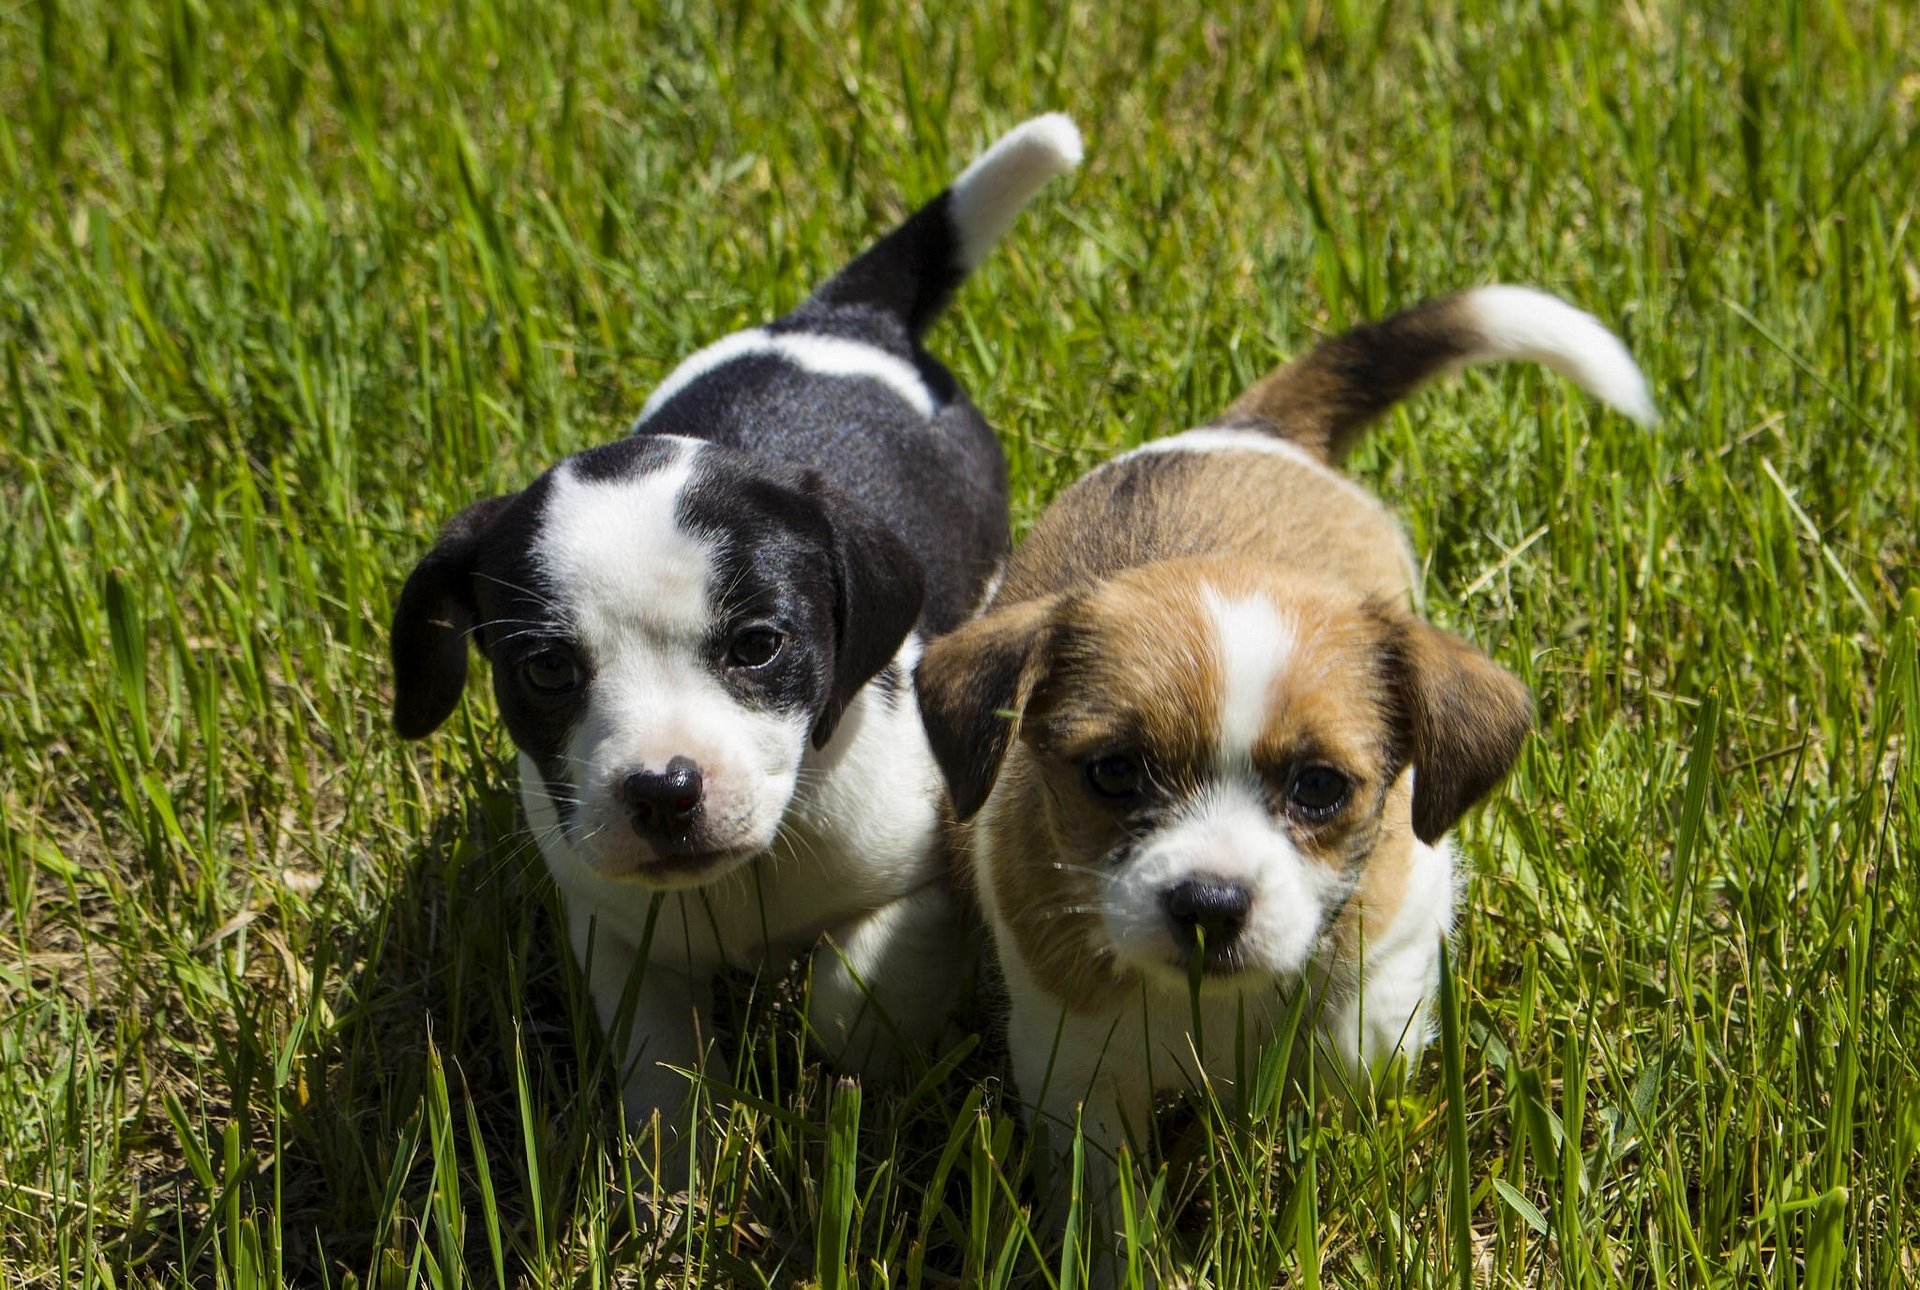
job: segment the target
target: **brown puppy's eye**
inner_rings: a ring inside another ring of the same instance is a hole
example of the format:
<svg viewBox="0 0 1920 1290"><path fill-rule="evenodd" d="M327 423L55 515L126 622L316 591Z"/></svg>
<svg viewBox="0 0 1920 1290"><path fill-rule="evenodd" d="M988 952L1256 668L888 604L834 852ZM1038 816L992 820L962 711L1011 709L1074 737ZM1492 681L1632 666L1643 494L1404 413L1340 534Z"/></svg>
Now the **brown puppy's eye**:
<svg viewBox="0 0 1920 1290"><path fill-rule="evenodd" d="M1297 770L1288 788L1288 798L1296 813L1310 820L1323 820L1336 813L1346 800L1351 786L1350 781L1337 770L1325 765L1310 765Z"/></svg>
<svg viewBox="0 0 1920 1290"><path fill-rule="evenodd" d="M749 627L734 637L729 648L728 661L732 666L752 669L765 666L777 656L785 639L779 632L767 627Z"/></svg>
<svg viewBox="0 0 1920 1290"><path fill-rule="evenodd" d="M566 694L578 688L583 680L582 670L576 660L567 652L558 650L547 650L529 657L521 665L521 674L527 686L538 693L553 696Z"/></svg>
<svg viewBox="0 0 1920 1290"><path fill-rule="evenodd" d="M1088 785L1097 795L1110 799L1118 800L1136 796L1141 790L1143 779L1142 768L1137 758L1128 753L1109 753L1089 761L1084 768Z"/></svg>

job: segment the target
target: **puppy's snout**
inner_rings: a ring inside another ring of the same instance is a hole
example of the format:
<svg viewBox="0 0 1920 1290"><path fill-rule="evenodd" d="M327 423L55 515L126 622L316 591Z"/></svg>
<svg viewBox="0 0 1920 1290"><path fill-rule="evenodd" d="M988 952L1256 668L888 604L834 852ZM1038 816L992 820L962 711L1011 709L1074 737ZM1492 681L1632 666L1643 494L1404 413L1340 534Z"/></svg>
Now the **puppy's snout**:
<svg viewBox="0 0 1920 1290"><path fill-rule="evenodd" d="M704 780L697 765L685 756L674 756L663 771L643 770L630 775L623 781L621 791L635 830L643 834L668 835L683 833L690 827L702 803Z"/></svg>
<svg viewBox="0 0 1920 1290"><path fill-rule="evenodd" d="M1242 884L1208 876L1202 876L1180 882L1165 893L1163 902L1177 941L1189 949L1201 938L1210 953L1226 948L1238 937L1246 922L1252 905L1252 893Z"/></svg>

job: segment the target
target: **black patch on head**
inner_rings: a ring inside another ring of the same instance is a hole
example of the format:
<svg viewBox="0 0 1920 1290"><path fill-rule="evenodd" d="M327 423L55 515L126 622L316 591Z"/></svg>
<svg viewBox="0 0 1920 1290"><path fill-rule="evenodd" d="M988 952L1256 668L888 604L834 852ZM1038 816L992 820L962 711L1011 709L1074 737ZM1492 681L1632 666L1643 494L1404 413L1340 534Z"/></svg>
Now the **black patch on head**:
<svg viewBox="0 0 1920 1290"><path fill-rule="evenodd" d="M569 763L565 748L589 701L596 662L575 642L561 595L533 557L555 471L550 471L529 488L488 545L476 571L475 589L481 607L483 630L474 638L491 663L493 688L505 723L517 747L537 764L558 813L567 819L578 804L577 768ZM581 482L603 484L636 480L672 466L688 446L650 436L632 436L578 453L559 466ZM556 651L574 659L583 677L579 688L564 694L544 693L529 684L525 666L538 655Z"/></svg>
<svg viewBox="0 0 1920 1290"><path fill-rule="evenodd" d="M594 662L578 652L557 593L531 556L551 489L551 471L520 493L478 503L451 520L433 551L417 565L396 605L392 641L396 677L395 726L404 737L422 737L440 726L456 705L466 676L468 639L490 660L494 693L515 745L535 761L559 811L567 815L576 796L562 748L585 703ZM630 438L577 456L568 463L582 478L597 481L637 476L667 466L680 451L674 444ZM562 651L579 663L584 683L575 691L558 695L543 693L529 685L524 668L529 659L548 651Z"/></svg>
<svg viewBox="0 0 1920 1290"><path fill-rule="evenodd" d="M783 713L811 713L823 700L831 682L834 593L830 531L821 509L795 488L741 469L728 455L710 451L677 502L677 524L711 544L714 561L707 662L740 704ZM784 638L779 653L758 669L728 667L729 649L737 634L751 627L770 627Z"/></svg>
<svg viewBox="0 0 1920 1290"><path fill-rule="evenodd" d="M716 565L710 653L721 676L743 703L811 716L814 746L824 746L856 692L889 663L919 619L924 596L923 576L915 556L880 520L811 471L754 462L708 448L678 505L678 523L714 544ZM780 654L766 666L748 669L726 666L727 647L741 630L769 626L784 636Z"/></svg>
<svg viewBox="0 0 1920 1290"><path fill-rule="evenodd" d="M580 718L592 680L593 662L578 648L557 591L531 556L551 487L549 474L536 481L486 536L472 579L480 619L473 640L490 662L492 687L503 718L516 746L537 764L550 797L563 818L569 817L578 794L563 750L568 736ZM528 662L547 652L559 652L577 663L582 681L577 689L559 695L540 692L528 681Z"/></svg>
<svg viewBox="0 0 1920 1290"><path fill-rule="evenodd" d="M825 745L855 694L889 663L920 618L924 579L914 554L870 510L811 471L707 446L676 503L675 523L711 544L716 567L706 663L743 705L806 716L815 746ZM571 809L573 777L563 751L589 697L594 662L572 640L564 605L532 556L551 488L551 471L522 493L481 503L458 516L403 590L395 615L396 727L410 738L431 733L456 705L466 673L466 641L470 637L492 663L494 693L515 744L538 765L559 810ZM583 452L564 465L583 481L602 483L635 478L671 465L689 446L642 434ZM578 663L583 684L558 696L535 689L526 676L527 661L557 650ZM782 637L778 655L761 667L740 667L729 657L740 630L769 627Z"/></svg>

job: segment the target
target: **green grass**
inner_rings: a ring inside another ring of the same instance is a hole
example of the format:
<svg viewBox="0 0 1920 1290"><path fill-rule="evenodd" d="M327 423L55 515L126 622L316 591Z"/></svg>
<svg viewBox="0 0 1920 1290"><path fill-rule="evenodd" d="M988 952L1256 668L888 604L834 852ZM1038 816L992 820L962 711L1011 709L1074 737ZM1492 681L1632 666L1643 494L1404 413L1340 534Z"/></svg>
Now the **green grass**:
<svg viewBox="0 0 1920 1290"><path fill-rule="evenodd" d="M787 306L1004 127L1038 109L1071 110L1089 135L1085 171L1042 198L960 299L934 342L1005 435L1022 527L1063 483L1120 446L1192 423L1314 336L1448 288L1500 278L1561 291L1624 331L1668 414L1645 434L1535 371L1474 375L1393 415L1355 462L1414 532L1435 617L1475 637L1534 687L1542 721L1513 778L1463 832L1474 874L1452 962L1457 1014L1403 1090L1340 1115L1292 1097L1207 1135L1211 1216L1146 1252L1210 1285L1888 1286L1920 1281L1920 919L1916 531L1920 526L1920 16L1907 4L1321 3L1239 12L1220 4L713 5L15 0L0 6L0 746L0 1277L23 1286L756 1284L1049 1284L1026 1225L1025 1144L986 1047L904 1090L839 1090L780 1022L741 1026L753 1103L713 1116L699 1194L650 1234L646 1162L618 1145L605 1058L515 809L508 740L481 688L433 741L406 747L386 730L385 622L399 579L454 508L618 431L680 354ZM1171 1233L1178 1186L1164 1181L1132 1221Z"/></svg>

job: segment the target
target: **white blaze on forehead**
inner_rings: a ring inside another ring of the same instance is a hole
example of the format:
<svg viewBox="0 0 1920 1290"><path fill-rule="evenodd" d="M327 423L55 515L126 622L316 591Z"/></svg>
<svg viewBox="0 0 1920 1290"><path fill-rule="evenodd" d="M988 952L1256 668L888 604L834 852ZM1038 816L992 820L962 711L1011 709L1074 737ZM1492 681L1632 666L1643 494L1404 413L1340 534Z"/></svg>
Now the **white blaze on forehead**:
<svg viewBox="0 0 1920 1290"><path fill-rule="evenodd" d="M686 358L652 391L634 425L642 426L657 410L696 381L735 361L752 357L776 357L812 375L835 378L861 378L878 382L923 416L931 416L936 406L933 394L913 364L895 354L863 342L842 337L792 332L772 333L763 328L750 328L722 338Z"/></svg>
<svg viewBox="0 0 1920 1290"><path fill-rule="evenodd" d="M675 639L704 633L710 620L709 593L714 557L709 543L679 525L676 505L691 476L700 445L662 439L673 446L676 455L663 467L628 477L599 480L583 480L567 465L554 472L533 553L552 589L551 598L570 618L572 627L590 654L609 649L633 632Z"/></svg>
<svg viewBox="0 0 1920 1290"><path fill-rule="evenodd" d="M770 845L793 790L810 723L804 714L759 710L738 700L714 673L705 646L715 621L710 605L718 577L715 541L682 526L678 504L697 474L703 443L662 435L657 467L614 478L590 479L566 464L553 473L533 556L594 678L561 750L576 806L569 829L583 865L612 874L641 872L650 861L650 846L629 828L619 786L636 770L665 768L677 755L692 759L702 773L704 827L717 850L758 850Z"/></svg>
<svg viewBox="0 0 1920 1290"><path fill-rule="evenodd" d="M1265 726L1272 687L1288 665L1298 639L1294 623L1263 596L1230 598L1209 585L1204 590L1206 606L1212 623L1221 682L1218 752L1223 762L1247 761Z"/></svg>

